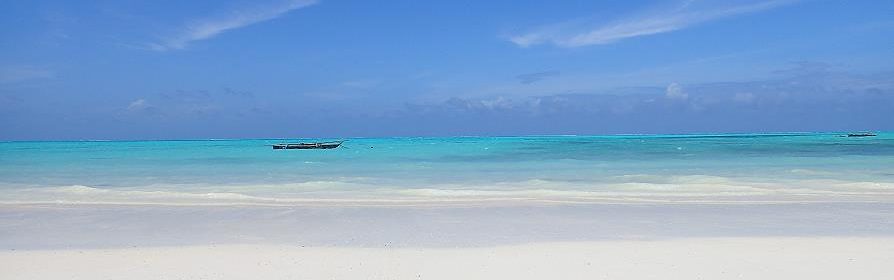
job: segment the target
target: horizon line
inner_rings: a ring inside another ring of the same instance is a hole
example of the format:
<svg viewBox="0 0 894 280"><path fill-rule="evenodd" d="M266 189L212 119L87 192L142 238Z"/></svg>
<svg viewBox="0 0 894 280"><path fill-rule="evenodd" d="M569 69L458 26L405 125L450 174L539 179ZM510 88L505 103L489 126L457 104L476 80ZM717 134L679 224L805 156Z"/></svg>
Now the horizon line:
<svg viewBox="0 0 894 280"><path fill-rule="evenodd" d="M153 139L149 138L141 139L54 139L56 140L45 139L11 140L0 139L0 143L29 142L116 142L183 141L232 141L255 140L276 140L299 139L365 139L388 138L504 138L527 137L594 137L617 136L638 136L642 137L655 136L723 136L748 135L771 136L787 136L835 134L844 134L858 132L870 132L883 134L894 133L894 131L876 130L854 130L850 131L774 131L752 132L697 132L675 133L630 133L598 134L531 134L509 135L466 135L418 136L360 136L338 137L278 137L270 138L266 137L258 138L176 138L161 138Z"/></svg>

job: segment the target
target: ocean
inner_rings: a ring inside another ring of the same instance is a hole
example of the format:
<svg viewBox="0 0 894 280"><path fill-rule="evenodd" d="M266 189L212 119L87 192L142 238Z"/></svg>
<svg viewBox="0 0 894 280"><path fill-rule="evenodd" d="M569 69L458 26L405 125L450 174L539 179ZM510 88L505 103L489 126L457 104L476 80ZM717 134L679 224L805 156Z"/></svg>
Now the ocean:
<svg viewBox="0 0 894 280"><path fill-rule="evenodd" d="M784 133L780 134L643 135L580 136L348 138L340 148L329 150L273 150L270 145L285 141L279 139L148 141L88 141L0 142L0 204L131 204L216 205L422 205L500 203L773 203L825 201L894 202L894 133L880 133L874 137L842 137L842 133ZM313 141L333 139L299 139L291 141Z"/></svg>

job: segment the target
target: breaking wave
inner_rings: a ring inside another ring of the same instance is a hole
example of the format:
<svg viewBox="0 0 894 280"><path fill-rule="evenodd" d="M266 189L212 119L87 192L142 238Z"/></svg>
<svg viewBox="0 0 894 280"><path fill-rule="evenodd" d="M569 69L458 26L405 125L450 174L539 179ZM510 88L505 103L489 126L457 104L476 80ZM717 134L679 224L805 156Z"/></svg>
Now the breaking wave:
<svg viewBox="0 0 894 280"><path fill-rule="evenodd" d="M317 181L287 184L266 184L223 186L199 185L156 185L137 187L97 187L80 185L45 187L0 187L0 204L10 205L33 204L62 204L66 205L89 204L133 205L246 205L269 206L420 206L498 204L649 203L779 203L802 202L894 202L894 183L833 180L788 180L766 181L697 175L683 176L625 175L604 182L533 180L510 182L451 184L433 184L421 186L394 186L336 181Z"/></svg>

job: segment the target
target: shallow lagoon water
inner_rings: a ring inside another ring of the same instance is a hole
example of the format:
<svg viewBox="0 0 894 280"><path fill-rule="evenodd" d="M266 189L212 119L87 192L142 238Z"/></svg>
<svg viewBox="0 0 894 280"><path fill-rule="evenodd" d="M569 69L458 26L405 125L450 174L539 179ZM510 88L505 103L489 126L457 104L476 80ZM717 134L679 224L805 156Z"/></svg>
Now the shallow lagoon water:
<svg viewBox="0 0 894 280"><path fill-rule="evenodd" d="M844 137L839 133L776 134L559 136L412 138L351 138L335 150L273 150L269 145L284 141L279 139L234 140L145 141L2 142L0 146L0 202L8 204L49 203L150 204L246 204L281 205L351 203L388 205L486 201L587 202L687 202L890 201L894 196L894 133L862 138ZM307 142L326 139L299 139Z"/></svg>

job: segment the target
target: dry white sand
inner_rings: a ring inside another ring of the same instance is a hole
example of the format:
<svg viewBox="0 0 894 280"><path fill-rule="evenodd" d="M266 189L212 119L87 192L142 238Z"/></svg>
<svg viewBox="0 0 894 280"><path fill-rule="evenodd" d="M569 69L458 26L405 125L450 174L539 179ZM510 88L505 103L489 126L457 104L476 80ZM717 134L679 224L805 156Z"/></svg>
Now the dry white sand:
<svg viewBox="0 0 894 280"><path fill-rule="evenodd" d="M716 238L672 239L653 241L616 241L533 243L507 246L458 248L387 248L303 247L292 245L234 245L75 250L7 250L0 253L0 278L5 279L889 279L894 273L894 238L845 238L841 237L791 238L768 237L764 238Z"/></svg>
<svg viewBox="0 0 894 280"><path fill-rule="evenodd" d="M894 203L810 203L804 204L706 205L622 205L606 204L555 206L481 207L213 207L132 206L0 206L0 280L11 279L890 279L894 272Z"/></svg>

